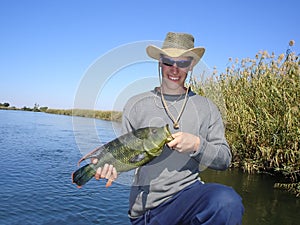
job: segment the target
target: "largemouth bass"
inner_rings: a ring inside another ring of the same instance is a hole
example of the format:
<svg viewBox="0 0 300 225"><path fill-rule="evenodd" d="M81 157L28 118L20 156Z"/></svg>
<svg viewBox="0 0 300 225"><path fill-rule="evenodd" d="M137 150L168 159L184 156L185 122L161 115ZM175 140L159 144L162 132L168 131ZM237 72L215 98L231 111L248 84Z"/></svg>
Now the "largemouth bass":
<svg viewBox="0 0 300 225"><path fill-rule="evenodd" d="M79 160L78 164L86 159L97 158L98 160L97 164L90 163L80 168L73 173L72 176L73 183L77 184L79 188L86 183L95 175L96 171L100 166L102 169L105 164L110 164L114 166L118 172L125 172L143 165L151 161L155 157L161 154L164 145L172 140L173 138L169 130L168 124L162 127L149 127L141 128L123 135L97 148L86 155ZM106 186L110 186L111 182L107 182Z"/></svg>

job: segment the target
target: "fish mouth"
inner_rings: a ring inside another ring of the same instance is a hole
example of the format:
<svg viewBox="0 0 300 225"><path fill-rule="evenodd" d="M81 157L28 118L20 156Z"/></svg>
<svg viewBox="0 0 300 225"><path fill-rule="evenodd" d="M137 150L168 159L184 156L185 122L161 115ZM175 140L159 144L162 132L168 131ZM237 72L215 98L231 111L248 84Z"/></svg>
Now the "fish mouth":
<svg viewBox="0 0 300 225"><path fill-rule="evenodd" d="M167 142L173 141L171 140L175 139L173 138L171 133L169 129L169 125L167 124L165 125L165 129L167 136L167 140L166 138Z"/></svg>
<svg viewBox="0 0 300 225"><path fill-rule="evenodd" d="M167 142L169 142L173 140L174 138L171 136L167 138Z"/></svg>

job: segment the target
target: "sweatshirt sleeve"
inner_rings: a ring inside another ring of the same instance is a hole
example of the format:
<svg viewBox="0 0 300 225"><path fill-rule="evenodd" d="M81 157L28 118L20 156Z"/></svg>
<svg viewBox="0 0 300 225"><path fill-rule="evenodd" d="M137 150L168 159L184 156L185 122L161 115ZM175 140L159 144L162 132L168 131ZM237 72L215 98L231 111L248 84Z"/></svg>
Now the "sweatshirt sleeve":
<svg viewBox="0 0 300 225"><path fill-rule="evenodd" d="M123 111L122 118L122 126L121 133L124 134L132 131L133 129L133 128L128 117L128 108L127 110L126 105Z"/></svg>
<svg viewBox="0 0 300 225"><path fill-rule="evenodd" d="M132 100L134 98L132 98L128 100L123 109L122 116L122 126L121 133L124 134L125 134L134 130L135 130L135 128L133 124L131 123L135 121L130 120L130 118L136 118L136 111L134 102L136 101Z"/></svg>
<svg viewBox="0 0 300 225"><path fill-rule="evenodd" d="M200 140L200 144L199 148L195 153L191 154L191 158L192 157L199 161L200 167L202 169L209 168L217 170L224 170L228 168L231 162L232 156L230 149L225 137L225 130L221 115L217 107L212 103L208 101L210 111L210 115L209 120L207 127L207 136L205 137L199 135Z"/></svg>

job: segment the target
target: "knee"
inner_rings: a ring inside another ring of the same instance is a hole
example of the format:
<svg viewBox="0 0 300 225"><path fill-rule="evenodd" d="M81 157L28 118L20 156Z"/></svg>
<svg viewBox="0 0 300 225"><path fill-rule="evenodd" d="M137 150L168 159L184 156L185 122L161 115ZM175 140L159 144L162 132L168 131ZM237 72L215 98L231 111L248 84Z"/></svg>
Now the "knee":
<svg viewBox="0 0 300 225"><path fill-rule="evenodd" d="M243 211L243 209L242 198L235 192L233 188L225 186L223 186L216 191L211 199L210 203L214 205L216 207L220 209L224 208L225 210L231 209L235 210L240 209Z"/></svg>
<svg viewBox="0 0 300 225"><path fill-rule="evenodd" d="M230 187L222 185L212 185L208 195L206 195L206 205L205 209L201 211L196 215L194 224L199 224L199 220L201 222L200 224L241 224L242 218L244 212L244 208L242 202L242 198Z"/></svg>
<svg viewBox="0 0 300 225"><path fill-rule="evenodd" d="M205 210L198 215L203 218L209 218L211 217L215 219L217 218L223 221L231 220L234 217L237 221L241 221L244 211L244 207L242 203L242 199L239 194L235 192L233 188L223 185L217 184L212 184L207 187L208 191L205 196L206 200L206 205ZM241 224L237 222L231 224ZM218 224L220 223L215 223ZM226 223L229 224L231 223Z"/></svg>

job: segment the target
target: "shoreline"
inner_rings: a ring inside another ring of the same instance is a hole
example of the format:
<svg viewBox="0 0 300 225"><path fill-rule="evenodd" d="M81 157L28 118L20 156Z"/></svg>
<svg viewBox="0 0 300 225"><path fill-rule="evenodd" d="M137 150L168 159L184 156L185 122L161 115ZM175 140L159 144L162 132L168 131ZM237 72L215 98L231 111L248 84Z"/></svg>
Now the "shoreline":
<svg viewBox="0 0 300 225"><path fill-rule="evenodd" d="M74 116L84 117L91 118L100 119L108 121L121 122L122 116L122 112L118 111L100 110L77 109L49 109L46 107L42 107L39 109L33 109L25 107L24 108L8 107L0 107L0 110L11 110L24 111L41 112L45 113L61 115Z"/></svg>

